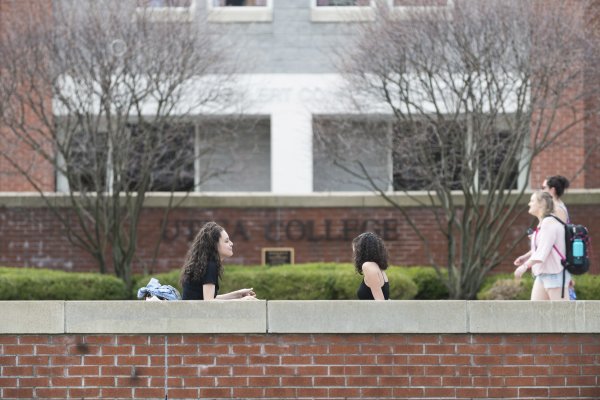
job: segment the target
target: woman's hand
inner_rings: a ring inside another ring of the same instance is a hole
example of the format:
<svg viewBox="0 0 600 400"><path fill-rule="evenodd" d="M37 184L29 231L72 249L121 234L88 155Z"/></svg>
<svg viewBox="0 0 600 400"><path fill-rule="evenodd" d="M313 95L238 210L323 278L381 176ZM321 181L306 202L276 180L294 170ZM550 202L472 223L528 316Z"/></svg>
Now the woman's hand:
<svg viewBox="0 0 600 400"><path fill-rule="evenodd" d="M525 272L526 272L528 268L527 264L524 264L515 269L514 274L514 275L516 279L520 279Z"/></svg>
<svg viewBox="0 0 600 400"><path fill-rule="evenodd" d="M526 262L528 258L528 254L520 256L516 259L515 258L514 264L515 266L519 266Z"/></svg>
<svg viewBox="0 0 600 400"><path fill-rule="evenodd" d="M256 295L252 288L246 288L242 289L239 289L237 292L239 296L239 298L244 299L247 297L256 298Z"/></svg>

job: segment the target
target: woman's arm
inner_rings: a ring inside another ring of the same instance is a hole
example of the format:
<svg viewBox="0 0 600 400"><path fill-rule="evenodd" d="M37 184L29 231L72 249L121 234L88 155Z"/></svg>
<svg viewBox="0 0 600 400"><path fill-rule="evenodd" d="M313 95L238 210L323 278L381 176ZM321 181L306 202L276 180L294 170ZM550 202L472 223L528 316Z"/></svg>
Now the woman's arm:
<svg viewBox="0 0 600 400"><path fill-rule="evenodd" d="M365 284L370 288L372 293L375 300L385 300L384 293L383 295L382 287L384 283L383 278L381 271L379 267L376 263L371 262L367 262L363 264L362 270L363 270Z"/></svg>
<svg viewBox="0 0 600 400"><path fill-rule="evenodd" d="M204 284L203 287L203 299L206 301L210 301L215 300L215 285L213 284Z"/></svg>
<svg viewBox="0 0 600 400"><path fill-rule="evenodd" d="M528 260L531 255L531 251L530 249L527 253L520 256L514 261L514 265L516 266L520 266L521 265L526 261Z"/></svg>
<svg viewBox="0 0 600 400"><path fill-rule="evenodd" d="M533 260L529 259L529 260L515 269L514 274L515 278L520 279L525 272L529 269L533 267L534 264L542 262L538 260Z"/></svg>
<svg viewBox="0 0 600 400"><path fill-rule="evenodd" d="M217 295L216 299L223 300L247 300L256 299L256 295L251 288L238 289L239 290L223 294Z"/></svg>
<svg viewBox="0 0 600 400"><path fill-rule="evenodd" d="M203 296L204 300L208 301L215 300L247 300L256 299L256 296L252 289L241 289L236 291L218 295L215 297L215 284L203 284Z"/></svg>

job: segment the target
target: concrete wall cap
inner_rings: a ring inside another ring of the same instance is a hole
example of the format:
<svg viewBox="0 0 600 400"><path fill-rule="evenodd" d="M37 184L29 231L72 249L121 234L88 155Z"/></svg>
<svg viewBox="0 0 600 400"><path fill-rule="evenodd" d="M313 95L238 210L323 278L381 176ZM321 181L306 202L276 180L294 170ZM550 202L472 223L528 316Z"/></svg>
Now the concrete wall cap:
<svg viewBox="0 0 600 400"><path fill-rule="evenodd" d="M380 302L351 300L347 301L271 301L216 301L212 302L190 301L164 302L130 301L0 301L0 314L4 317L0 329L0 334L154 334L221 333L400 333L449 333L600 333L600 301L539 302L523 301L472 301L450 300L428 301L417 300Z"/></svg>

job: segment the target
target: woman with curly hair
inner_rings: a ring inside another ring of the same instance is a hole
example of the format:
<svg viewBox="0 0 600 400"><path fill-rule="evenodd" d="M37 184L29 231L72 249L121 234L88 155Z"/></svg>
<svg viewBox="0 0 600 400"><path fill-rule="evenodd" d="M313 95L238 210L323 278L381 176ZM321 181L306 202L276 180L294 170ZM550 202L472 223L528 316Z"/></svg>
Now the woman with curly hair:
<svg viewBox="0 0 600 400"><path fill-rule="evenodd" d="M354 263L357 272L364 276L363 280L357 292L357 297L361 300L389 300L389 282L385 270L388 268L387 253L383 240L375 234L370 232L365 232L355 238L352 243Z"/></svg>
<svg viewBox="0 0 600 400"><path fill-rule="evenodd" d="M183 291L182 300L238 300L255 300L256 296L252 289L242 289L224 294L218 294L219 286L219 279L222 275L223 267L222 263L224 259L233 256L233 243L224 229L214 222L209 222L204 225L196 236L189 250L181 272L180 281Z"/></svg>

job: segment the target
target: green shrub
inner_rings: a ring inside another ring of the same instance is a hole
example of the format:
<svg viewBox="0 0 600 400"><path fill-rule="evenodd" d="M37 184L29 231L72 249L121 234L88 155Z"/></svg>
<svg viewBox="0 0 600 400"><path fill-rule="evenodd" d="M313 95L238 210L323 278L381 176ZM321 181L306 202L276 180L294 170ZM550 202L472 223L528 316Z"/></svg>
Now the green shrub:
<svg viewBox="0 0 600 400"><path fill-rule="evenodd" d="M433 267L411 267L406 269L406 273L414 282L417 286L418 290L415 296L415 299L426 300L435 300L448 299L449 293L447 288L442 281ZM441 274L447 274L444 270Z"/></svg>
<svg viewBox="0 0 600 400"><path fill-rule="evenodd" d="M266 266L242 266L226 265L223 278L220 283L220 293L224 293L239 289L252 287L260 299L273 300L317 300L356 299L356 292L361 281L362 277L356 273L352 264L322 263L311 263L307 264L285 265L272 267ZM390 298L395 300L412 299L417 292L417 287L401 268L391 267L386 271L390 282ZM181 291L179 284L179 270L175 270L168 273L152 275L163 284L169 284ZM134 286L136 294L138 288L146 285L151 277L141 277Z"/></svg>
<svg viewBox="0 0 600 400"><path fill-rule="evenodd" d="M489 275L485 280L477 295L477 299L482 300L528 300L530 299L533 282L533 276L529 273L525 274L519 282L514 279L514 275L510 273L501 273L497 274Z"/></svg>
<svg viewBox="0 0 600 400"><path fill-rule="evenodd" d="M0 272L0 300L116 300L129 298L124 283L116 277L94 273L79 273L33 268L13 268L1 267Z"/></svg>
<svg viewBox="0 0 600 400"><path fill-rule="evenodd" d="M529 299L531 290L527 290L527 280L522 280L518 281L514 279L499 279L494 282L494 284L484 291L480 292L478 295L478 300L525 300Z"/></svg>

